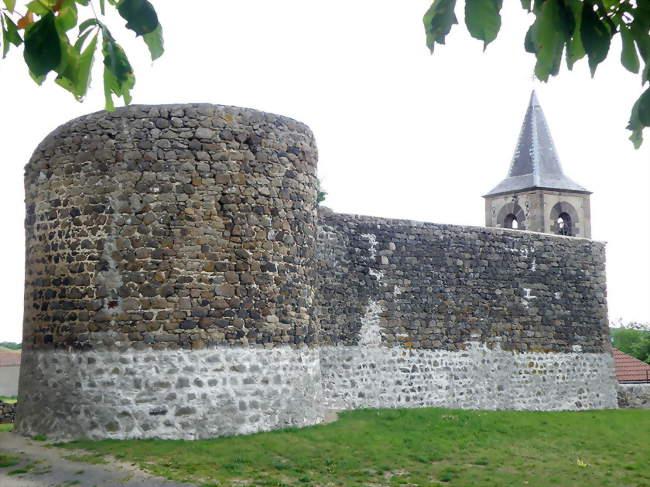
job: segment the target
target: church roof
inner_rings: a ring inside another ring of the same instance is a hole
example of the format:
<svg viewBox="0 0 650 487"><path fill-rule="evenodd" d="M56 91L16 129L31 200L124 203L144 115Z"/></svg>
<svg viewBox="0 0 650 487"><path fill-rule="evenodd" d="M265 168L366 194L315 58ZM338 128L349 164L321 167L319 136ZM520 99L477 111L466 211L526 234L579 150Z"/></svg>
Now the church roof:
<svg viewBox="0 0 650 487"><path fill-rule="evenodd" d="M7 367L20 366L21 360L21 352L0 352L0 367Z"/></svg>
<svg viewBox="0 0 650 487"><path fill-rule="evenodd" d="M484 196L492 196L500 194L539 188L587 193L591 193L564 175L550 132L541 107L534 91L533 90L507 177Z"/></svg>
<svg viewBox="0 0 650 487"><path fill-rule="evenodd" d="M618 382L650 382L650 364L645 363L613 347L613 353L616 375Z"/></svg>

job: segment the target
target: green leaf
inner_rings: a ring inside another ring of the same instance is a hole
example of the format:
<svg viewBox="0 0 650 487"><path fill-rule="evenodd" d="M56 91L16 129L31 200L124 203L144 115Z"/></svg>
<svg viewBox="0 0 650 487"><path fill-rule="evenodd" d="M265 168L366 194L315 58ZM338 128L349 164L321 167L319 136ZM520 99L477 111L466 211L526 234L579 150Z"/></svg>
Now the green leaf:
<svg viewBox="0 0 650 487"><path fill-rule="evenodd" d="M78 101L82 101L88 89L90 82L90 75L97 43L98 34L96 34L83 52L79 52L76 44L73 48L75 62L68 64L67 69L59 74L56 80L57 84L63 87L72 93Z"/></svg>
<svg viewBox="0 0 650 487"><path fill-rule="evenodd" d="M143 39L149 49L152 61L153 61L160 57L164 52L162 26L159 24L154 31L143 35Z"/></svg>
<svg viewBox="0 0 650 487"><path fill-rule="evenodd" d="M84 6L88 6L89 4L89 0L76 0L76 4L77 3Z"/></svg>
<svg viewBox="0 0 650 487"><path fill-rule="evenodd" d="M46 79L46 75L37 76L33 74L30 70L29 74L32 79L39 85L41 85L44 81Z"/></svg>
<svg viewBox="0 0 650 487"><path fill-rule="evenodd" d="M126 55L121 47L114 39L106 27L102 26L103 39L102 50L104 57L104 86L106 110L114 110L114 104L112 98L113 93L118 97L122 97L127 105L131 100L130 91L135 83L135 78L130 64Z"/></svg>
<svg viewBox="0 0 650 487"><path fill-rule="evenodd" d="M587 54L592 77L594 76L597 66L606 58L609 48L611 39L610 26L601 21L596 13L593 9L593 5L590 0L585 0L582 9L581 24L580 31L584 48Z"/></svg>
<svg viewBox="0 0 650 487"><path fill-rule="evenodd" d="M534 0L532 9L533 13L538 14L540 13L545 0Z"/></svg>
<svg viewBox="0 0 650 487"><path fill-rule="evenodd" d="M5 16L1 14L0 15L0 26L2 30L2 35L3 55L3 59L5 58L8 51L10 47L10 44L8 40L8 32L5 26L5 20L4 22Z"/></svg>
<svg viewBox="0 0 650 487"><path fill-rule="evenodd" d="M64 0L61 5L56 18L57 22L57 26L60 32L65 32L71 29L77 25L78 18L77 15L77 9L76 5L75 0Z"/></svg>
<svg viewBox="0 0 650 487"><path fill-rule="evenodd" d="M502 5L502 0L466 0L465 7L465 23L472 37L484 41L484 50L490 42L496 38L501 26L501 19L500 12Z"/></svg>
<svg viewBox="0 0 650 487"><path fill-rule="evenodd" d="M644 127L650 126L650 87L641 96L636 102L633 107L627 129L632 131L630 138L637 150L640 147L643 141L643 134L642 134Z"/></svg>
<svg viewBox="0 0 650 487"><path fill-rule="evenodd" d="M25 44L24 53L24 57L30 71L38 78L45 75L50 71L54 69L60 64L62 56L62 51L53 13L49 12L38 21L28 26L26 30L24 40Z"/></svg>
<svg viewBox="0 0 650 487"><path fill-rule="evenodd" d="M3 0L4 3L7 9L10 13L13 13L14 11L16 0Z"/></svg>
<svg viewBox="0 0 650 487"><path fill-rule="evenodd" d="M49 12L51 12L51 8L54 4L50 5L50 3L42 0L33 0L26 5L28 10L40 16L46 15Z"/></svg>
<svg viewBox="0 0 650 487"><path fill-rule="evenodd" d="M74 47L70 45L66 37L65 39L61 39L62 53L61 63L57 66L56 71L58 75L54 81L68 91L74 94L76 85L79 65L79 52Z"/></svg>
<svg viewBox="0 0 650 487"><path fill-rule="evenodd" d="M99 21L95 18L91 18L86 20L79 24L79 37L83 34L85 30L92 26L94 26L99 25Z"/></svg>
<svg viewBox="0 0 650 487"><path fill-rule="evenodd" d="M434 1L423 17L423 22L425 27L426 37L426 43L432 54L433 53L435 43L444 44L446 35L450 32L452 25L458 23L454 12L456 0L434 0Z"/></svg>
<svg viewBox="0 0 650 487"><path fill-rule="evenodd" d="M80 52L83 45L88 36L92 33L92 30L89 30L79 37L78 38L74 46L77 51Z"/></svg>
<svg viewBox="0 0 650 487"><path fill-rule="evenodd" d="M137 36L153 32L159 24L156 12L151 3L147 0L121 0L118 5L118 12L127 22L126 27L135 32Z"/></svg>
<svg viewBox="0 0 650 487"><path fill-rule="evenodd" d="M16 25L9 16L2 15L0 17L2 21L3 52L3 58L5 58L11 44L18 46L23 42L22 38L21 38Z"/></svg>
<svg viewBox="0 0 650 487"><path fill-rule="evenodd" d="M537 62L535 68L535 74L541 81L547 81L550 75L556 75L559 71L563 52L565 44L571 36L575 25L570 11L565 8L564 3L560 0L546 0L541 7L541 11L537 15L536 26L533 31L533 40L537 57Z"/></svg>
<svg viewBox="0 0 650 487"><path fill-rule="evenodd" d="M537 22L534 22L529 28L525 36L524 45L525 51L536 55L536 49L535 42Z"/></svg>
<svg viewBox="0 0 650 487"><path fill-rule="evenodd" d="M640 66L638 55L636 49L633 35L626 26L621 26L620 32L621 32L622 43L621 62L625 68L634 73L638 73Z"/></svg>
<svg viewBox="0 0 650 487"><path fill-rule="evenodd" d="M645 66L641 75L643 85L650 80L650 38L648 35L648 31L650 28L650 7L646 13L647 17L637 16L630 26L630 30L635 40L638 51L645 64Z"/></svg>
<svg viewBox="0 0 650 487"><path fill-rule="evenodd" d="M638 100L638 116L639 120L643 126L648 127L650 126L650 88L648 88L641 96Z"/></svg>
<svg viewBox="0 0 650 487"><path fill-rule="evenodd" d="M105 0L99 0L100 10L102 16L105 16Z"/></svg>
<svg viewBox="0 0 650 487"><path fill-rule="evenodd" d="M79 75L77 85L77 91L76 95L81 99L85 96L90 84L90 77L95 51L96 50L98 34L95 35L84 51L81 53L79 65Z"/></svg>
<svg viewBox="0 0 650 487"><path fill-rule="evenodd" d="M531 11L531 0L521 0L521 2L522 8L523 8L529 12Z"/></svg>
<svg viewBox="0 0 650 487"><path fill-rule="evenodd" d="M582 41L580 30L581 21L582 1L580 0L568 0L567 3L573 16L575 23L572 36L567 42L566 63L569 70L572 70L574 63L586 55Z"/></svg>
<svg viewBox="0 0 650 487"><path fill-rule="evenodd" d="M103 41L104 64L120 83L126 82L129 77L133 75L133 71L131 66L125 53L119 44L110 36L105 35Z"/></svg>

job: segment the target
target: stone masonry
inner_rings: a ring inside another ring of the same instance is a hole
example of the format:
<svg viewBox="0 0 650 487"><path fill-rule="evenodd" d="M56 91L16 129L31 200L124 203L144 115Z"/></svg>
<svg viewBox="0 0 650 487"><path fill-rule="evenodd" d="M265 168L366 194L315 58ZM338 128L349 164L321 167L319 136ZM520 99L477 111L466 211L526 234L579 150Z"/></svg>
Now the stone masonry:
<svg viewBox="0 0 650 487"><path fill-rule="evenodd" d="M498 409L572 409L614 407L612 360L607 339L606 291L603 244L589 240L527 232L444 225L352 215L336 214L323 210L319 219L319 282L316 300L319 311L323 396L331 408L429 406Z"/></svg>
<svg viewBox="0 0 650 487"><path fill-rule="evenodd" d="M16 403L6 403L0 400L0 423L12 423L15 421L16 409Z"/></svg>
<svg viewBox="0 0 650 487"><path fill-rule="evenodd" d="M617 387L618 403L619 408L628 409L650 409L650 383L633 383L627 384L619 383Z"/></svg>
<svg viewBox="0 0 650 487"><path fill-rule="evenodd" d="M322 420L327 408L442 406L499 409L575 409L616 407L616 390L608 341L603 245L589 240L497 229L465 227L336 214L316 208L316 147L309 128L288 118L243 108L203 105L132 106L82 117L59 127L40 144L26 168L26 273L24 345L16 429L25 435L45 434L53 438L200 438L314 424Z"/></svg>

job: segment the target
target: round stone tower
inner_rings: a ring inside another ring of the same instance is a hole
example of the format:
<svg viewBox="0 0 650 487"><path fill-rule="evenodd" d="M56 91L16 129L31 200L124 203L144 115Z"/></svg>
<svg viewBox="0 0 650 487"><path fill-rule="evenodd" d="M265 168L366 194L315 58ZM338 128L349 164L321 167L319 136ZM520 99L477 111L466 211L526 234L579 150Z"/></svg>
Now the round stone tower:
<svg viewBox="0 0 650 487"><path fill-rule="evenodd" d="M26 168L26 278L23 350L17 430L24 434L66 438L89 437L127 437L195 438L250 432L286 426L314 424L322 419L317 343L318 324L310 313L314 290L310 269L315 241L317 152L310 128L289 118L235 107L195 104L191 105L133 106L84 116L59 127L40 144Z"/></svg>

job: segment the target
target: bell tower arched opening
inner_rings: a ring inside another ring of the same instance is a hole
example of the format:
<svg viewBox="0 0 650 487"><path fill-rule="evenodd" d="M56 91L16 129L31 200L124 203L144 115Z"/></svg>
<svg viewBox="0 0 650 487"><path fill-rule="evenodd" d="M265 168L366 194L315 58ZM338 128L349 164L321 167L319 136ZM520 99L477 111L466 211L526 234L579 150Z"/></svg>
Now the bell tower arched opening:
<svg viewBox="0 0 650 487"><path fill-rule="evenodd" d="M511 213L505 216L503 228L517 229L519 228L519 224L516 215L515 215Z"/></svg>
<svg viewBox="0 0 650 487"><path fill-rule="evenodd" d="M559 235L572 236L580 235L579 222L578 213L573 205L565 201L562 201L555 204L550 211L549 217L551 224L551 232Z"/></svg>
<svg viewBox="0 0 650 487"><path fill-rule="evenodd" d="M497 216L497 226L502 228L520 230L525 230L526 228L525 213L521 206L513 200L509 203L504 205L500 210Z"/></svg>

